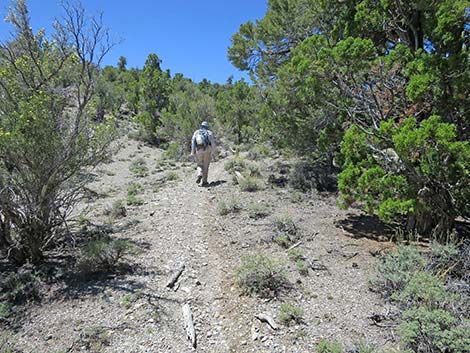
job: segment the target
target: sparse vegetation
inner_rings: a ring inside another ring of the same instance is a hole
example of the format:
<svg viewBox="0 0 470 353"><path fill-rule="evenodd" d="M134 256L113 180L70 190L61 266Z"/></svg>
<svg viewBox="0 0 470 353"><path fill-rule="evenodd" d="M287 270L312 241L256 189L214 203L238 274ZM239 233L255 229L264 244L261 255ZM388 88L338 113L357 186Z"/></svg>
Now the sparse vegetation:
<svg viewBox="0 0 470 353"><path fill-rule="evenodd" d="M390 253L384 256L378 268L381 277L374 283L403 310L402 322L399 326L398 331L405 348L415 351L441 352L444 348L446 352L464 352L468 350L470 342L465 334L465 327L470 319L468 313L470 309L468 292L462 289L469 286L468 276L459 270L470 257L466 255L468 245L463 244L460 250L452 245L434 245L432 254L420 254L417 249L410 246L400 246L396 252ZM458 291L450 285L456 280L466 283Z"/></svg>
<svg viewBox="0 0 470 353"><path fill-rule="evenodd" d="M260 190L262 187L260 182L258 178L247 176L240 180L239 181L239 185L241 190L247 192L254 192Z"/></svg>
<svg viewBox="0 0 470 353"><path fill-rule="evenodd" d="M282 289L287 287L286 267L284 263L278 261L266 255L260 254L254 254L256 255L243 257L241 265L237 271L237 280L240 287L245 293L257 294L263 297L269 297L274 295Z"/></svg>
<svg viewBox="0 0 470 353"><path fill-rule="evenodd" d="M129 169L132 173L138 177L144 177L148 176L149 172L149 170L146 163L144 159L140 158L131 163Z"/></svg>
<svg viewBox="0 0 470 353"><path fill-rule="evenodd" d="M223 215L227 215L231 213L236 213L240 212L243 208L241 202L238 200L233 198L226 201L223 200L219 202L217 207L218 213L218 214Z"/></svg>
<svg viewBox="0 0 470 353"><path fill-rule="evenodd" d="M105 214L109 216L112 219L120 218L128 216L127 215L127 211L125 205L124 200L120 199L116 199L118 200L113 201L112 205L109 207L105 209Z"/></svg>
<svg viewBox="0 0 470 353"><path fill-rule="evenodd" d="M80 338L80 342L83 347L89 352L95 353L102 352L104 348L110 344L110 338L109 331L106 327L99 325L93 325L86 327L82 328Z"/></svg>
<svg viewBox="0 0 470 353"><path fill-rule="evenodd" d="M275 231L274 237L273 238L275 242L284 247L288 247L291 243L300 239L301 235L300 230L291 216L287 214L279 216L275 219L273 223Z"/></svg>
<svg viewBox="0 0 470 353"><path fill-rule="evenodd" d="M108 236L103 236L98 239L92 240L83 246L81 250L81 255L77 261L77 267L80 272L84 274L90 274L104 272L113 272L123 265L121 262L125 256L136 251L135 247L129 240L119 239L113 239Z"/></svg>
<svg viewBox="0 0 470 353"><path fill-rule="evenodd" d="M168 171L166 174L166 180L169 181L178 181L180 178L179 173L175 171Z"/></svg>
<svg viewBox="0 0 470 353"><path fill-rule="evenodd" d="M246 162L243 158L239 157L237 157L235 158L230 159L225 163L224 167L226 171L233 172L237 171L240 172L244 171L246 167Z"/></svg>
<svg viewBox="0 0 470 353"><path fill-rule="evenodd" d="M301 323L303 319L304 312L302 308L288 303L282 303L280 306L278 316L280 321L286 325L289 325L293 323Z"/></svg>
<svg viewBox="0 0 470 353"><path fill-rule="evenodd" d="M272 211L271 207L269 205L262 203L257 202L255 203L250 203L248 206L248 213L250 218L257 219L264 218L270 215Z"/></svg>

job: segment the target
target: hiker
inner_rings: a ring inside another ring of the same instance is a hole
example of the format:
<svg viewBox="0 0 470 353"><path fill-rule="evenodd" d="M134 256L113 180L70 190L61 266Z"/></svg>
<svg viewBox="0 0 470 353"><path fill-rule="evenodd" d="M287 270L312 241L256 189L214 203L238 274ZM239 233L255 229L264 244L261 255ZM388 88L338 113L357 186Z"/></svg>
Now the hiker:
<svg viewBox="0 0 470 353"><path fill-rule="evenodd" d="M201 186L207 186L208 172L211 159L216 150L216 146L214 137L213 133L209 129L209 125L207 121L201 122L201 124L199 129L194 132L191 142L191 155L195 156L196 161L197 165L197 173L196 184L202 182Z"/></svg>

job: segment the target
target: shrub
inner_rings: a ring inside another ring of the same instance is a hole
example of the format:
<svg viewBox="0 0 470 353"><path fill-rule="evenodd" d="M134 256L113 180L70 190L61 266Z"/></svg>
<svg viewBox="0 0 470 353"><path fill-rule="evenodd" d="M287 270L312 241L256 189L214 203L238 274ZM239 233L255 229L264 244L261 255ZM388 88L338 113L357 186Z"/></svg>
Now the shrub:
<svg viewBox="0 0 470 353"><path fill-rule="evenodd" d="M308 275L308 271L309 267L307 262L306 261L302 259L299 259L295 261L295 263L296 267L300 274L304 276Z"/></svg>
<svg viewBox="0 0 470 353"><path fill-rule="evenodd" d="M418 271L413 274L404 288L401 291L393 293L392 298L398 301L406 307L425 305L429 307L439 307L441 303L443 303L447 295L444 285L438 278L433 276L433 275L423 271Z"/></svg>
<svg viewBox="0 0 470 353"><path fill-rule="evenodd" d="M266 217L270 215L272 211L271 207L268 205L261 203L251 203L248 207L249 218L258 219Z"/></svg>
<svg viewBox="0 0 470 353"><path fill-rule="evenodd" d="M178 172L174 171L168 171L166 174L166 180L169 181L176 181L180 179Z"/></svg>
<svg viewBox="0 0 470 353"><path fill-rule="evenodd" d="M330 342L325 340L321 340L317 345L316 349L316 353L342 353L343 351L343 347L340 343L336 341Z"/></svg>
<svg viewBox="0 0 470 353"><path fill-rule="evenodd" d="M247 176L240 180L239 181L239 185L241 190L247 192L253 192L257 191L261 189L261 185L258 179L255 178L250 176Z"/></svg>
<svg viewBox="0 0 470 353"><path fill-rule="evenodd" d="M149 171L147 166L145 160L141 158L139 158L131 163L129 170L135 175L139 177L143 177L148 176Z"/></svg>
<svg viewBox="0 0 470 353"><path fill-rule="evenodd" d="M302 308L288 303L282 303L280 306L278 316L279 320L283 323L287 325L289 325L292 323L301 323L303 319L304 312Z"/></svg>
<svg viewBox="0 0 470 353"><path fill-rule="evenodd" d="M20 268L19 270L4 277L0 283L0 303L3 304L3 309L6 313L13 304L22 304L30 300L35 300L39 298L40 280L38 276L33 273L30 269Z"/></svg>
<svg viewBox="0 0 470 353"><path fill-rule="evenodd" d="M232 199L231 200L223 201L223 200L219 202L218 207L217 205L218 213L221 215L226 215L232 213L237 213L242 210L242 206L238 200Z"/></svg>
<svg viewBox="0 0 470 353"><path fill-rule="evenodd" d="M135 195L131 194L132 195L128 195L126 199L127 205L132 206L139 206L144 204L144 200L141 198Z"/></svg>
<svg viewBox="0 0 470 353"><path fill-rule="evenodd" d="M301 235L300 230L290 215L285 215L278 217L274 220L273 224L275 228L275 234L274 239L281 239L283 242L283 246L287 247L290 243L299 239Z"/></svg>
<svg viewBox="0 0 470 353"><path fill-rule="evenodd" d="M225 170L229 172L234 172L236 171L241 172L246 168L246 164L245 160L240 157L236 157L227 161L224 166Z"/></svg>
<svg viewBox="0 0 470 353"><path fill-rule="evenodd" d="M110 345L110 338L108 330L106 327L98 325L92 325L92 326L84 328L82 330L80 337L81 338L80 343L87 351L92 352L102 352L106 346Z"/></svg>
<svg viewBox="0 0 470 353"><path fill-rule="evenodd" d="M274 237L274 242L280 246L286 248L291 244L290 240L288 236L284 234L279 234Z"/></svg>
<svg viewBox="0 0 470 353"><path fill-rule="evenodd" d="M288 253L289 258L293 261L304 260L305 258L305 257L302 250L297 248L296 248L289 250Z"/></svg>
<svg viewBox="0 0 470 353"><path fill-rule="evenodd" d="M257 254L256 255L243 257L241 266L237 269L237 277L238 283L244 292L257 294L263 297L267 297L271 296L287 286L287 281L285 264L275 260L265 255Z"/></svg>
<svg viewBox="0 0 470 353"><path fill-rule="evenodd" d="M113 219L127 216L127 211L123 200L121 199L117 199L112 203L111 208L109 208L105 209L105 214L109 215Z"/></svg>
<svg viewBox="0 0 470 353"><path fill-rule="evenodd" d="M396 252L392 252L388 253L383 257L381 259L378 266L378 271L381 277L374 282L377 285L389 295L404 288L414 273L423 269L425 265L425 259L415 247L407 246L399 246Z"/></svg>
<svg viewBox="0 0 470 353"><path fill-rule="evenodd" d="M250 163L246 165L246 174L251 177L255 177L256 178L261 176L261 174L260 169L258 165L253 163Z"/></svg>
<svg viewBox="0 0 470 353"><path fill-rule="evenodd" d="M121 264L120 262L126 254L135 252L135 246L130 241L121 239L112 239L109 237L103 237L91 241L82 247L81 252L81 256L77 262L77 266L80 272L87 274L88 273L111 272L117 269Z"/></svg>
<svg viewBox="0 0 470 353"><path fill-rule="evenodd" d="M458 326L458 321L452 314L445 310L439 309L431 309L424 306L420 306L408 310L403 313L403 321L398 328L398 332L404 344L416 352L443 352L462 353L467 352L470 347L470 340L468 337L468 322Z"/></svg>
<svg viewBox="0 0 470 353"><path fill-rule="evenodd" d="M140 183L133 182L129 184L127 188L127 195L130 196L135 196L143 192L144 188L143 187Z"/></svg>
<svg viewBox="0 0 470 353"><path fill-rule="evenodd" d="M311 160L301 161L295 164L289 176L290 185L295 189L303 191L317 190L320 191L328 191L332 192L337 190L337 171L329 161L321 159L317 160Z"/></svg>
<svg viewBox="0 0 470 353"><path fill-rule="evenodd" d="M437 242L433 242L431 248L432 250L431 257L427 266L427 269L436 275L440 276L450 272L458 266L462 260L459 248L453 244L441 244Z"/></svg>
<svg viewBox="0 0 470 353"><path fill-rule="evenodd" d="M44 31L33 33L25 1L14 1L6 19L12 26L12 40L2 42L0 52L1 79L0 90L1 103L0 118L0 205L2 216L0 222L0 250L7 250L9 260L19 265L29 262L38 265L44 258L44 250L62 235L69 217L80 200L85 186L92 179L89 171L107 159L111 142L116 135L115 120L111 118L95 122L96 80L101 59L113 44L105 40L109 33L99 18L89 18L81 7L64 4L67 19L56 21L53 26L57 35L47 36Z"/></svg>
<svg viewBox="0 0 470 353"><path fill-rule="evenodd" d="M181 144L176 142L170 142L167 146L164 152L164 157L168 159L179 160L181 159L184 154L184 145Z"/></svg>

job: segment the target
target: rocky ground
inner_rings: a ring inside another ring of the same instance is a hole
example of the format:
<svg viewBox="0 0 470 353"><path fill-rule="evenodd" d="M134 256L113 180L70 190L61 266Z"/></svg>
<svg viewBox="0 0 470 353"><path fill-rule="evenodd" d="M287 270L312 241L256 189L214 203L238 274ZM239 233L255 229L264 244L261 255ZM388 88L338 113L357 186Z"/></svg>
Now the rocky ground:
<svg viewBox="0 0 470 353"><path fill-rule="evenodd" d="M23 352L313 352L321 339L338 340L351 349L360 342L374 345L378 351L397 346L391 327L380 327L371 318L385 314L391 309L378 295L370 290L369 280L374 277L375 254L392 245L384 240L384 232L356 210L345 211L338 208L333 194L318 194L304 195L267 184L269 171L279 160L267 159L255 161L261 172L262 190L243 193L223 166L232 156L210 164L210 187L204 188L195 185L194 165L190 164L162 165L162 152L125 137L112 161L97 172L97 179L90 187L94 195L84 209L89 210L85 221L96 225L109 223L114 201L126 198L129 183L139 183L144 187L138 196L143 201L142 205L126 206L126 216L112 219L112 237L131 241L138 251L124 258L130 267L125 271L105 275L85 277L79 275L73 260L58 261L55 269L56 279L44 287L39 302L28 304L17 324L3 326L4 349L9 346ZM286 270L289 283L285 289L267 298L245 294L237 283L237 271L244 256L254 256L260 253L280 261ZM308 267L301 269L284 246L273 241L275 231L274 220L287 217L293 220L298 230L296 241L286 246L298 245L294 251ZM182 311L183 303L189 304L193 315L198 348L193 349L185 333ZM280 308L282 303L290 303L303 309L302 319L289 325L281 323ZM140 177L129 170L129 166L141 157L150 171L147 176ZM176 268L184 264L185 268L173 289L165 287ZM239 204L238 212L221 215L219 209L222 202ZM275 330L254 317L260 314L270 315L279 327ZM261 207L267 214L263 217L254 217Z"/></svg>

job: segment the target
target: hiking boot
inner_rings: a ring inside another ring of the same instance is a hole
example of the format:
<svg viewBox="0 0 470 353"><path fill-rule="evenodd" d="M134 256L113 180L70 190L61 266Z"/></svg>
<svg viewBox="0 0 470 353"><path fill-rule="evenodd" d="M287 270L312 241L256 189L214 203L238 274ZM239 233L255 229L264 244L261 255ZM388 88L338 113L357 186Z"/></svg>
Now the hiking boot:
<svg viewBox="0 0 470 353"><path fill-rule="evenodd" d="M198 177L197 175L196 182L198 184L201 182L202 178L202 177L200 174Z"/></svg>
<svg viewBox="0 0 470 353"><path fill-rule="evenodd" d="M201 186L204 187L210 186L208 185L210 184L206 181L202 183Z"/></svg>

